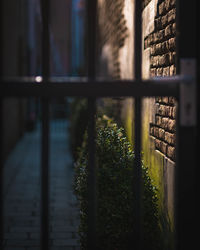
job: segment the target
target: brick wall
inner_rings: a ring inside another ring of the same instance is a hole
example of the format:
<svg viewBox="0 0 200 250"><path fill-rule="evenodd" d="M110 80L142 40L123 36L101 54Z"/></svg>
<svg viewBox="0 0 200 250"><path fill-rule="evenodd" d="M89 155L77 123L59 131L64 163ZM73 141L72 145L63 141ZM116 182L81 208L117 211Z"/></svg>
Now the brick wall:
<svg viewBox="0 0 200 250"><path fill-rule="evenodd" d="M158 0L157 5L157 9L154 24L154 30L148 36L144 38L144 49L150 48L150 77L159 76L171 76L176 74L176 37L175 39L176 31L176 24L175 20L176 16L176 0ZM176 108L175 101L173 97L157 97L156 99L155 122L150 124L150 134L155 140L155 148L169 158L174 161L175 159L175 144L176 140L175 136L176 126L175 127L176 121L175 122L176 114ZM144 7L146 4L150 1L144 1Z"/></svg>
<svg viewBox="0 0 200 250"><path fill-rule="evenodd" d="M106 1L99 1L99 9L98 7L99 15L99 26L100 40L101 42L100 47L100 51L105 45L109 45L111 56L110 60L109 61L110 66L109 75L116 79L119 79L121 74L120 60L119 56L120 50L124 45L126 39L128 35L128 29L126 24L126 20L123 13L124 5L125 4L124 0L108 0Z"/></svg>
<svg viewBox="0 0 200 250"><path fill-rule="evenodd" d="M171 76L176 74L176 24L175 20L176 16L176 0L143 0L142 5L144 11L147 7L149 8L148 12L150 14L145 15L146 20L144 20L146 29L144 33L144 51L150 51L145 55L147 55L149 63L144 63L146 66L147 77L162 76ZM101 54L104 48L106 48L105 52L107 55L107 62L103 61L103 65L108 64L109 70L109 75L115 78L124 78L123 75L131 77L131 74L126 74L127 69L131 61L128 63L126 59L128 54L124 53L124 57L122 60L122 52L127 46L129 53L135 53L128 48L127 40L134 34L130 32L132 27L128 25L133 15L125 14L126 5L129 5L135 1L123 0L118 0L114 1L110 0L99 0L99 23L100 39L101 43L100 48ZM176 140L175 136L176 126L175 127L176 110L175 99L171 97L159 97L155 99L156 106L155 111L155 118L150 123L149 132L155 143L155 149L157 150L173 161L175 161L175 144ZM133 48L133 41L131 41L131 44ZM105 76L104 71L102 76Z"/></svg>

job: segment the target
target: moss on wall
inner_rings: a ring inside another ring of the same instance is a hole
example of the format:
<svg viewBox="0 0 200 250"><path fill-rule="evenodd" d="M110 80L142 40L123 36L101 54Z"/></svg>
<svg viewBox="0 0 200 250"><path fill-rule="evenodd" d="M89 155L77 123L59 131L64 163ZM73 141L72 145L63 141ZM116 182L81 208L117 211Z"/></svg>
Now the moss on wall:
<svg viewBox="0 0 200 250"><path fill-rule="evenodd" d="M164 183L163 179L164 175L164 157L159 153L155 151L154 143L152 142L150 137L149 136L149 124L152 114L153 110L152 109L152 104L153 100L149 98L143 101L143 105L142 126L142 148L143 158L145 165L149 167L149 172L151 177L155 183L159 190L158 193L160 202L159 206L161 211L163 209L164 199ZM123 101L121 117L122 117L122 122L124 126L128 139L134 147L134 139L133 141L134 133L134 121L133 123L134 117L134 102L132 98L128 98Z"/></svg>
<svg viewBox="0 0 200 250"><path fill-rule="evenodd" d="M142 111L143 109L142 122L142 148L144 164L148 166L150 175L158 188L159 202L160 212L163 208L164 200L164 182L163 178L164 174L164 160L163 156L159 153L155 151L154 143L149 135L149 124L152 117L152 114L154 110L153 107L153 98L147 98L143 100Z"/></svg>
<svg viewBox="0 0 200 250"><path fill-rule="evenodd" d="M149 170L149 174L155 185L158 189L158 194L157 192L159 202L158 202L160 221L160 227L162 232L163 238L163 250L168 249L173 249L174 245L174 217L173 198L172 198L174 190L173 187L174 169L174 165L169 166L168 159L158 151L156 151L155 146L154 140L149 134L149 123L154 119L155 103L154 98L144 98L142 105L142 152L144 164ZM133 99L129 98L124 100L122 106L122 121L128 138L131 142L134 148L133 136L134 126L134 114Z"/></svg>
<svg viewBox="0 0 200 250"><path fill-rule="evenodd" d="M126 133L126 135L128 139L132 146L133 146L134 130L134 124L133 119L134 121L134 114L133 105L134 103L133 98L126 98L126 99L122 101L121 117L123 126L124 126Z"/></svg>
<svg viewBox="0 0 200 250"><path fill-rule="evenodd" d="M149 137L150 122L152 122L155 116L153 115L155 111L155 102L154 98L144 98L142 108L143 108L142 123L142 144L143 158L145 166L148 166L149 170L149 174L155 184L158 188L158 196L159 200L158 205L159 207L160 225L163 237L163 249L174 249L174 222L173 195L174 189L169 189L170 186L173 186L174 172L170 170L175 168L172 165L170 168L168 161L165 156L155 149L155 145L154 140L150 135Z"/></svg>

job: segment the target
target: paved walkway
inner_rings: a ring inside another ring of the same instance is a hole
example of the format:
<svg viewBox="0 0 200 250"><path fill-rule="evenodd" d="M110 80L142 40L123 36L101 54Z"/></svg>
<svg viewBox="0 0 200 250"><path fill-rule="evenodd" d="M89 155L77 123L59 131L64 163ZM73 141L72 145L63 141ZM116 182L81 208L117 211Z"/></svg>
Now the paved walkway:
<svg viewBox="0 0 200 250"><path fill-rule="evenodd" d="M4 188L5 206L4 208L5 212L4 216L5 220L5 232L4 236L5 240L5 245L4 250L34 250L39 249L40 239L40 151L40 139L41 137L39 125L37 130L31 133L27 133L17 145L10 156L5 165L5 183ZM80 249L77 239L78 215L78 211L76 207L76 201L72 191L72 181L73 175L72 160L69 153L67 127L67 122L51 122L50 170L50 230L50 245L49 249L56 250L76 250Z"/></svg>

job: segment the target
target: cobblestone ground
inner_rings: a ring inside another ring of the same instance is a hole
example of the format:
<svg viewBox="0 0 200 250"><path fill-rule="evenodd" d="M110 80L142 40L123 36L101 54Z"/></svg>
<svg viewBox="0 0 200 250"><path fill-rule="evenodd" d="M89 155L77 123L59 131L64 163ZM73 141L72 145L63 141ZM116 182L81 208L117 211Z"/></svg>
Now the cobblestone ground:
<svg viewBox="0 0 200 250"><path fill-rule="evenodd" d="M17 145L9 157L5 165L5 175L4 194L5 200L4 205L5 231L4 235L5 243L4 250L33 250L40 249L40 172L40 143L41 135L39 125L36 131L26 134ZM79 223L78 218L78 211L76 207L76 200L72 191L72 183L73 173L72 162L69 151L68 145L67 122L54 122L51 123L50 169L50 236L49 249L56 250L76 250L80 249L78 242L77 228Z"/></svg>

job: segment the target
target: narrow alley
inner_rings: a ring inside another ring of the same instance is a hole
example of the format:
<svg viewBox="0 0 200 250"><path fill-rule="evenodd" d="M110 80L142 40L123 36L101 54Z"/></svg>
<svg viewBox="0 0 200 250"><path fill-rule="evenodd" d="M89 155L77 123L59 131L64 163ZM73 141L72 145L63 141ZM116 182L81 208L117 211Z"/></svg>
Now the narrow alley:
<svg viewBox="0 0 200 250"><path fill-rule="evenodd" d="M40 155L41 129L39 123L33 132L26 133L22 139L18 143L9 157L5 164L4 198L5 202L4 207L4 240L4 250L34 250L39 249L40 243L40 201L41 197L40 186ZM51 121L50 126L50 230L50 236L49 249L56 250L75 250L79 249L77 232L78 222L78 211L76 207L76 201L72 191L73 169L72 160L69 152L68 137L67 131L68 127L67 121L61 120L56 121Z"/></svg>

